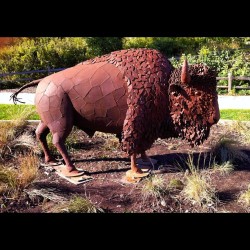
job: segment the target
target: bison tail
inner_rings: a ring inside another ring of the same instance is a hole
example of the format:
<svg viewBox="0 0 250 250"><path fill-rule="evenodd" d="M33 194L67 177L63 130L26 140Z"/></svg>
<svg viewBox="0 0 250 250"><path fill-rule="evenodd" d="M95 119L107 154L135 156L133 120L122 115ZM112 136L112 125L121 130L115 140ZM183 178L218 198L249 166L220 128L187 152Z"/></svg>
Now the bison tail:
<svg viewBox="0 0 250 250"><path fill-rule="evenodd" d="M27 88L30 87L38 85L39 83L43 78L41 79L35 80L31 82L26 84L23 86L18 90L10 96L10 100L13 99L13 103L16 104L18 103L16 102L25 103L25 102L20 101L20 98L17 98L17 96L22 90Z"/></svg>

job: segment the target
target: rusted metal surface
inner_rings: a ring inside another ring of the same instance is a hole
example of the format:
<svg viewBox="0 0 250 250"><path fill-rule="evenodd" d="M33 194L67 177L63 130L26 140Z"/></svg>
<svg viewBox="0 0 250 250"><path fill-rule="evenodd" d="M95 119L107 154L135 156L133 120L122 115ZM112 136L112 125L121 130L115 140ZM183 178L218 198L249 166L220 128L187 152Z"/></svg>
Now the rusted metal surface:
<svg viewBox="0 0 250 250"><path fill-rule="evenodd" d="M164 55L155 49L131 49L118 51L80 63L75 66L49 76L45 78L39 83L36 91L35 102L37 110L42 120L37 129L37 136L42 144L45 154L45 160L50 158L46 140L46 135L51 131L53 138L53 142L62 155L67 165L72 166L64 144L65 140L71 131L74 124L91 136L97 131L115 133L120 138L123 150L129 155L144 153L153 143L158 138L181 137L188 140L192 146L202 143L208 136L210 127L219 120L219 113L216 89L216 73L202 64L189 66L185 60L183 67L175 69Z"/></svg>

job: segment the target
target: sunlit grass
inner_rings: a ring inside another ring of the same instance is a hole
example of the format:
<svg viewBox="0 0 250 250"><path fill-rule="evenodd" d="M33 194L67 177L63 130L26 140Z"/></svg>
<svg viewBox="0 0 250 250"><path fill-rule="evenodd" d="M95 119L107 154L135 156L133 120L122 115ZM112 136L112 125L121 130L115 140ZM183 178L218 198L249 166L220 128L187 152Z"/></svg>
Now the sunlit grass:
<svg viewBox="0 0 250 250"><path fill-rule="evenodd" d="M145 199L153 197L154 199L160 198L165 194L167 193L167 186L165 183L164 178L160 175L152 175L150 176L144 180L143 179L141 190L142 194L144 198Z"/></svg>
<svg viewBox="0 0 250 250"><path fill-rule="evenodd" d="M182 190L184 187L184 183L179 179L171 179L169 182L168 187L169 189L173 189Z"/></svg>
<svg viewBox="0 0 250 250"><path fill-rule="evenodd" d="M0 182L1 192L8 196L16 196L25 188L35 180L38 174L38 164L39 162L38 157L31 153L24 156L20 156L19 159L19 168L17 168L11 167L6 164L1 164L0 167Z"/></svg>
<svg viewBox="0 0 250 250"><path fill-rule="evenodd" d="M0 125L0 131L1 129L0 138L0 157L4 159L4 156L9 150L11 154L11 145L13 144L13 140L17 137L22 134L24 128L27 124L27 119L34 111L29 107L24 108L21 112L13 115L13 120L11 121L5 122L1 122Z"/></svg>
<svg viewBox="0 0 250 250"><path fill-rule="evenodd" d="M233 172L235 168L233 164L229 161L225 161L227 162L224 162L220 164L215 164L213 168L213 170L222 174L223 175L227 175Z"/></svg>
<svg viewBox="0 0 250 250"><path fill-rule="evenodd" d="M224 109L220 110L221 119L232 120L245 121L249 121L250 119L250 109Z"/></svg>
<svg viewBox="0 0 250 250"><path fill-rule="evenodd" d="M54 213L104 213L104 210L101 208L95 205L87 198L81 197L82 196L78 196L74 195L70 200L59 203L50 208L49 209L47 212Z"/></svg>
<svg viewBox="0 0 250 250"><path fill-rule="evenodd" d="M206 205L213 205L215 204L217 199L215 189L212 187L211 182L209 178L206 174L199 172L192 172L192 173L186 176L186 179L184 189L182 190L182 194L185 199L190 201L195 204L197 204L201 206Z"/></svg>
<svg viewBox="0 0 250 250"><path fill-rule="evenodd" d="M229 126L228 127L229 132L236 136L238 141L242 144L246 145L250 144L250 124L245 122L237 121L235 121Z"/></svg>
<svg viewBox="0 0 250 250"><path fill-rule="evenodd" d="M35 180L38 174L39 160L37 156L32 153L28 153L30 154L25 155L20 158L19 173L19 188L22 190Z"/></svg>
<svg viewBox="0 0 250 250"><path fill-rule="evenodd" d="M249 206L250 208L250 185L248 185L248 189L240 194L239 199L238 197L238 202L242 204L244 206L248 208Z"/></svg>
<svg viewBox="0 0 250 250"><path fill-rule="evenodd" d="M25 115L26 119L31 120L38 120L40 119L38 114L37 113L34 105L22 105L4 104L0 104L0 111L1 109L0 116L0 120L12 120L16 118L17 116L20 117L20 114L23 114L27 112L28 110L28 115Z"/></svg>
<svg viewBox="0 0 250 250"><path fill-rule="evenodd" d="M201 152L198 156L197 160L194 159L194 155L190 153L186 159L182 158L181 157L181 161L177 162L178 168L183 170L187 168L185 175L184 185L183 189L180 194L184 199L189 201L200 206L207 206L207 205L211 206L215 205L217 201L216 192L215 188L212 185L210 177L208 171L203 170L206 168L213 168L214 162L210 154L209 158L207 158L207 153L202 156Z"/></svg>

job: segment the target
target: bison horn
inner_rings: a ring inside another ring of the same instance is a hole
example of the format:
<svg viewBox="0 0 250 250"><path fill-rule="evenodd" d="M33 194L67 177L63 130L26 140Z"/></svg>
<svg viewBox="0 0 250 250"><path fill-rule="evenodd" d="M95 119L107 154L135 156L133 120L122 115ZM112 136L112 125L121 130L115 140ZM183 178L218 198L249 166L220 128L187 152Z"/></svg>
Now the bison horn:
<svg viewBox="0 0 250 250"><path fill-rule="evenodd" d="M187 59L185 59L183 63L181 74L181 83L186 84L188 84L189 83L191 79L190 75L188 71L188 66Z"/></svg>

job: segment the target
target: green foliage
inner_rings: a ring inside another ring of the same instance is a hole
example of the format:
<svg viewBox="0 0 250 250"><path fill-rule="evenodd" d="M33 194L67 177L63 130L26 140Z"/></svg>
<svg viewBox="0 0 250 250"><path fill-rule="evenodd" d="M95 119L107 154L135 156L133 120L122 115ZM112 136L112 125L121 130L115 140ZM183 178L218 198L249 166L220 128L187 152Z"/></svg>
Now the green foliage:
<svg viewBox="0 0 250 250"><path fill-rule="evenodd" d="M248 44L250 38L228 37L123 37L41 37L39 38L25 38L21 39L15 44L0 50L0 73L16 72L52 68L64 68L72 66L80 62L93 57L102 55L116 50L132 48L152 48L157 49L169 57L174 66L177 67L183 62L184 56L188 58L189 63L204 63L217 69L218 76L227 76L229 71L235 76L246 76L250 75L250 61ZM9 81L7 86L0 85L1 89L5 88L14 87L25 84L21 82L13 86L13 80L29 78L35 79L43 77L48 73L43 74L19 75L9 76L1 79L1 81ZM247 82L233 80L233 86L248 86ZM235 93L249 94L249 90L235 90ZM219 85L227 85L227 80L219 81ZM219 90L221 94L227 90Z"/></svg>
<svg viewBox="0 0 250 250"><path fill-rule="evenodd" d="M120 50L122 49L122 37L89 37L85 39L88 47L88 56L90 57L101 56L101 55L109 53L113 51Z"/></svg>
<svg viewBox="0 0 250 250"><path fill-rule="evenodd" d="M123 47L124 49L135 48L155 48L154 45L154 37L125 37L123 40Z"/></svg>
<svg viewBox="0 0 250 250"><path fill-rule="evenodd" d="M193 52L194 53L199 47L200 42L201 42L205 39L196 37L192 38L182 37L127 37L123 39L123 48L152 48L157 49L163 53L167 56L179 55L182 53L189 53Z"/></svg>
<svg viewBox="0 0 250 250"><path fill-rule="evenodd" d="M86 53L87 51L87 46L86 42L84 38L77 37L71 38L70 37L64 38L52 37L43 37L39 38L32 39L24 38L18 43L12 46L6 48L0 51L0 73L9 72L15 72L26 71L50 68L61 68L73 66L78 63L87 59ZM48 75L46 74L41 75L33 74L31 75L16 75L7 77L4 79L5 81L23 78L36 78Z"/></svg>
<svg viewBox="0 0 250 250"><path fill-rule="evenodd" d="M216 47L212 48L212 49L207 46L202 46L199 51L197 55L186 54L182 54L179 60L173 57L170 60L174 67L179 67L182 65L184 58L187 58L189 64L203 63L215 69L216 69L218 76L223 77L227 77L229 72L231 72L233 76L250 76L250 57L248 52L243 50L237 49L233 50L231 49L227 49L221 50ZM236 90L234 86L242 86L246 87L249 86L249 82L236 80L233 80L232 87L232 92L229 94L240 94L247 95L250 91L246 90ZM223 85L227 86L228 82L227 80L220 80L217 85ZM219 90L219 94L227 93L227 90Z"/></svg>
<svg viewBox="0 0 250 250"><path fill-rule="evenodd" d="M239 48L244 42L242 39L233 37L175 37L125 37L123 40L123 48L152 48L160 50L164 54L169 57L175 56L179 56L184 53L193 55L197 54L202 47L206 46L210 50L217 46L220 49L232 49Z"/></svg>

